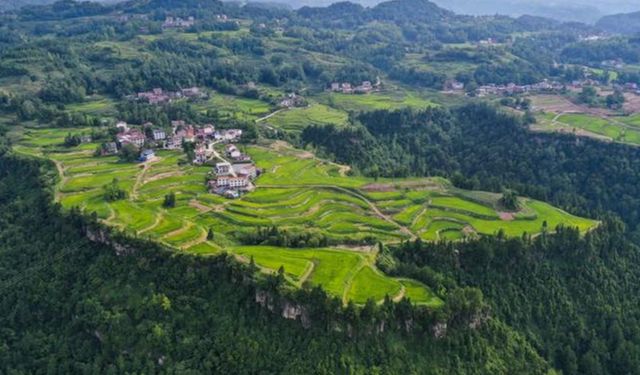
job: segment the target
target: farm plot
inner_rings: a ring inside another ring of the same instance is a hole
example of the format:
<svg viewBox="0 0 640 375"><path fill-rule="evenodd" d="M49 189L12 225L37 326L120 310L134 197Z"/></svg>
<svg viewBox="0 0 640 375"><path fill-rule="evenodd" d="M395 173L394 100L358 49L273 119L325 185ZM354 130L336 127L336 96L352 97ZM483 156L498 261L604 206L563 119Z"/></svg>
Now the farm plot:
<svg viewBox="0 0 640 375"><path fill-rule="evenodd" d="M348 120L348 115L345 111L338 110L322 104L312 104L308 107L304 108L294 108L280 112L267 120L266 123L278 129L294 132L300 132L306 127L312 125L320 125L331 124L339 126L345 125Z"/></svg>
<svg viewBox="0 0 640 375"><path fill-rule="evenodd" d="M585 231L595 225L593 221L575 217L544 203L522 198L522 211L507 214L499 212L499 195L455 189L444 179L378 180L347 175L348 168L319 158L281 142L247 147L246 151L264 172L256 181L257 189L237 200L227 200L207 192L205 182L211 167L190 165L184 162L184 154L176 151L159 151L155 160L145 163L121 163L115 156L95 157L90 150L96 143L74 148L60 148L67 131L38 129L29 131L18 144L17 152L48 157L54 161L62 175L56 196L65 208L78 207L89 213L94 212L106 223L177 249L203 255L228 251L247 261L252 258L265 272L274 272L283 266L289 282L299 286L306 282L319 285L345 302L363 303L370 298L380 302L387 295L393 298L408 297L414 302L437 308L443 303L424 285L408 280L396 280L375 269L375 252L348 250L346 244L382 242L390 243L420 238L427 240L457 240L477 235L490 235L500 231L509 236L539 233L545 220L551 231L558 224L576 226ZM305 232L316 235L305 249L262 246L243 246L243 241L259 228L274 227L292 234ZM126 199L111 202L104 199L104 187L115 179L127 195ZM176 206L171 208L163 207L164 196L170 192L176 193ZM342 247L337 249L319 249L319 238Z"/></svg>

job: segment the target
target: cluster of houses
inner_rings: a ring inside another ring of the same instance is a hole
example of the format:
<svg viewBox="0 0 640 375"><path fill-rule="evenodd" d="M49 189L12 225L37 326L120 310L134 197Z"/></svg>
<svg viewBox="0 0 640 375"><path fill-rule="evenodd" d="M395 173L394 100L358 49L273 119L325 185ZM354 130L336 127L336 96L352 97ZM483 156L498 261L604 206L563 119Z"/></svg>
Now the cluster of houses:
<svg viewBox="0 0 640 375"><path fill-rule="evenodd" d="M506 95L521 94L535 92L544 92L559 91L567 87L566 85L556 82L550 82L546 80L541 82L529 85L519 85L512 83L505 85L499 85L493 84L480 86L476 90L476 95L480 97L488 95Z"/></svg>
<svg viewBox="0 0 640 375"><path fill-rule="evenodd" d="M155 88L150 91L144 92L139 92L134 96L129 98L148 102L150 104L162 104L169 103L175 99L187 98L192 99L203 98L206 94L197 87L190 87L173 92L171 91L165 91L160 88Z"/></svg>
<svg viewBox="0 0 640 375"><path fill-rule="evenodd" d="M240 197L243 194L251 191L255 188L253 181L259 176L261 172L255 165L249 156L243 153L234 144L227 144L225 147L225 155L230 161L225 161L217 163L213 171L214 178L208 180L208 185L210 192L232 199Z"/></svg>
<svg viewBox="0 0 640 375"><path fill-rule="evenodd" d="M475 94L480 97L488 95L507 95L533 93L548 92L559 92L566 89L573 90L578 90L588 86L595 87L601 86L601 83L592 79L584 79L582 80L575 80L568 84L564 84L556 81L550 82L546 80L541 82L529 85L517 85L513 83L505 85L497 85L493 84L480 86L476 90ZM611 87L615 90L630 92L640 95L640 86L635 83L626 83L622 84L615 84ZM454 83L449 86L445 85L445 89L454 89L454 87L460 87L459 90L464 87L460 82L461 87Z"/></svg>
<svg viewBox="0 0 640 375"><path fill-rule="evenodd" d="M294 93L291 93L287 95L279 102L280 107L287 108L303 107L307 106L307 102L304 97Z"/></svg>
<svg viewBox="0 0 640 375"><path fill-rule="evenodd" d="M343 83L333 82L330 87L330 91L335 92L346 94L366 94L370 93L379 89L380 83L379 81L374 84L370 81L364 81L359 85L353 85L347 82Z"/></svg>
<svg viewBox="0 0 640 375"><path fill-rule="evenodd" d="M211 159L215 154L213 144L237 141L242 135L242 129L224 129L216 130L214 126L210 124L199 126L188 124L183 120L171 121L171 131L169 132L162 128L153 126L150 122L143 124L141 128L131 127L125 122L121 121L116 124L117 131L116 142L109 142L104 144L101 153L105 155L117 153L122 146L129 144L133 145L142 151L140 161L148 161L154 157L153 148L162 148L170 150L181 149L184 142L195 143L195 158L193 162L197 164L202 164Z"/></svg>
<svg viewBox="0 0 640 375"><path fill-rule="evenodd" d="M180 28L187 28L193 26L195 23L195 18L191 16L185 19L178 17L166 17L165 21L163 22L162 27L163 29Z"/></svg>

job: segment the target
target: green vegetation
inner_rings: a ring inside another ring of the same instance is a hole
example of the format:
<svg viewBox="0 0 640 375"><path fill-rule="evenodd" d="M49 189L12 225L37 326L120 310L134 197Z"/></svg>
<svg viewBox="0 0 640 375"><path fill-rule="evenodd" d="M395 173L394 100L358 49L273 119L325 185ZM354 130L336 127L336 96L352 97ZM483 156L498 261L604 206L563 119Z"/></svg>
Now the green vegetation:
<svg viewBox="0 0 640 375"><path fill-rule="evenodd" d="M635 116L623 117L619 116L606 118L587 114L565 114L559 115L547 114L542 118L543 122L542 130L549 131L580 132L578 134L591 135L595 137L601 137L616 142L640 145L640 124Z"/></svg>
<svg viewBox="0 0 640 375"><path fill-rule="evenodd" d="M280 112L264 122L278 129L288 131L301 132L303 128L310 125L333 124L339 126L346 125L348 118L347 113L321 104L312 104L308 107L304 108L294 108Z"/></svg>
<svg viewBox="0 0 640 375"><path fill-rule="evenodd" d="M478 200L471 198L475 193L452 189L447 181L438 179L407 181L377 180L346 176L346 167L318 159L312 155L279 142L266 146L251 146L246 149L265 173L257 181L258 189L239 200L228 201L207 193L204 182L210 167L179 164L180 153L160 150L157 160L146 163L145 167L111 157L94 156L90 151L80 151L57 144L63 135L54 131L28 129L17 150L31 154L41 154L55 161L63 175L56 195L65 208L79 207L87 213L94 212L109 224L179 249L192 250L199 254L218 253L221 248L241 256L247 261L251 258L268 273L283 267L292 283L321 285L331 294L363 304L369 297L381 303L385 295L395 298L407 292L400 282L382 274L375 267L375 252L369 247L377 241L394 242L419 237L429 240L460 239L478 234L491 235L501 231L510 236L539 233L545 220L551 229L560 224L576 226L585 231L595 225L593 221L577 218L541 202L524 199L522 210L506 221L495 212L499 204L497 196ZM261 227L276 227L289 232L288 237L305 232L315 235L296 245L307 249L293 250L275 247L244 247L239 245ZM102 185L112 186L115 177L118 182L115 191L127 196L127 200L100 199ZM349 249L310 249L325 242L337 245L367 245L363 254ZM417 292L413 284L412 302L437 307L435 302L423 297L433 295L430 291ZM385 184L386 193L367 192L371 184ZM50 139L46 142L33 143L33 139ZM210 239L209 230L216 234Z"/></svg>

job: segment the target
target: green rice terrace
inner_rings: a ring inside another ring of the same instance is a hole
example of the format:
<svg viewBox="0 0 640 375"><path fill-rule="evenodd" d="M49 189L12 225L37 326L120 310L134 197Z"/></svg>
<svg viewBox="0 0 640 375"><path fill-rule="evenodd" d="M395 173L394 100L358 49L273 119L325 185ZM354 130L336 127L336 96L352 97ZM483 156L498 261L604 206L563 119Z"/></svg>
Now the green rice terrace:
<svg viewBox="0 0 640 375"><path fill-rule="evenodd" d="M353 246L379 241L391 243L420 238L427 241L456 240L503 231L506 236L520 236L525 232L534 235L541 231L545 222L550 230L561 224L578 227L583 233L596 225L594 221L574 216L539 201L519 197L521 208L518 212L506 212L500 208L500 194L455 189L448 181L438 178L391 180L349 176L349 168L316 158L313 154L279 142L247 146L246 151L264 172L256 181L257 189L237 200L229 200L207 192L204 181L211 166L194 166L186 163L184 153L175 151L158 151L156 160L145 163L123 163L115 156L94 156L95 143L66 148L62 144L69 129L24 129L13 148L18 153L48 158L54 162L61 176L56 191L56 198L65 208L80 207L87 213L94 212L106 223L181 251L204 255L228 251L244 261L251 259L266 272L273 272L284 266L286 278L294 285L321 285L330 293L361 304L370 298L380 301L387 295L397 300L406 296L414 303L437 307L443 302L425 286L414 281L388 277L375 267L378 246ZM247 246L240 240L255 233L273 227L293 233L302 232L316 234L301 249L267 246ZM103 187L111 182L118 178L120 188L128 192L127 199L110 202L105 200ZM163 208L164 196L170 192L176 193L177 202L175 208ZM336 247L325 246L318 238L327 240Z"/></svg>
<svg viewBox="0 0 640 375"><path fill-rule="evenodd" d="M636 114L628 116L612 116L606 117L583 113L545 113L538 116L538 122L534 127L539 130L570 133L615 142L636 145L640 145L640 115Z"/></svg>

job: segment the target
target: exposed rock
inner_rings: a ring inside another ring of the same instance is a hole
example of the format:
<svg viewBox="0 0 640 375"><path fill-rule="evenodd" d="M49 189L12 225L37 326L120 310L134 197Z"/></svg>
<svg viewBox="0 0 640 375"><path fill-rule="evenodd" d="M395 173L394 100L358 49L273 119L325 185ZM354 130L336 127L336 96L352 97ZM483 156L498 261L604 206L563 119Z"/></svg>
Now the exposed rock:
<svg viewBox="0 0 640 375"><path fill-rule="evenodd" d="M432 333L434 338L439 339L445 337L447 333L448 324L445 322L439 322L432 326Z"/></svg>

